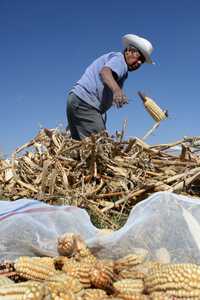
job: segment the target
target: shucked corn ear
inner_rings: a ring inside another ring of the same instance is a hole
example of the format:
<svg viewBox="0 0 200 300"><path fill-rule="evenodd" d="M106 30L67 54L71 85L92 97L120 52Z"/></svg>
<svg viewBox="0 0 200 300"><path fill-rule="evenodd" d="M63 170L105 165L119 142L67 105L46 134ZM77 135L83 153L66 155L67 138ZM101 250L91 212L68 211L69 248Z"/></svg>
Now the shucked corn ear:
<svg viewBox="0 0 200 300"><path fill-rule="evenodd" d="M40 300L44 299L45 294L46 294L46 287L39 282L30 281L14 284L10 284L0 287L0 299L3 300L33 300L35 299Z"/></svg>
<svg viewBox="0 0 200 300"><path fill-rule="evenodd" d="M200 266L193 264L164 264L160 266L161 267L156 266L152 268L144 279L145 287L147 293L161 292L165 292L169 295L173 297L189 299L191 298L196 299L200 299Z"/></svg>
<svg viewBox="0 0 200 300"><path fill-rule="evenodd" d="M15 265L14 264L17 273L21 276L27 279L34 280L44 280L51 276L56 275L56 271L53 266L48 263L44 264L45 263L42 264L39 258L33 258L24 256L21 256L16 260ZM43 258L42 261L44 261Z"/></svg>
<svg viewBox="0 0 200 300"><path fill-rule="evenodd" d="M144 284L142 279L124 279L122 280L117 281L114 283L114 287L117 293L121 294L125 293L124 294L138 293L142 293L144 289Z"/></svg>
<svg viewBox="0 0 200 300"><path fill-rule="evenodd" d="M144 106L148 112L156 122L159 122L167 118L167 112L162 110L155 102L154 100L146 96L140 92L138 92L138 94L142 100L144 105Z"/></svg>

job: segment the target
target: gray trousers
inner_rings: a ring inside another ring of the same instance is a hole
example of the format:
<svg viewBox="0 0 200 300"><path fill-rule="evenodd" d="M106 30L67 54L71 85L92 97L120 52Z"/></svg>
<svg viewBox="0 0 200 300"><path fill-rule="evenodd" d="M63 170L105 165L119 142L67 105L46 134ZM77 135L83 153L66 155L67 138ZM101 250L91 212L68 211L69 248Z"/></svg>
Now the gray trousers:
<svg viewBox="0 0 200 300"><path fill-rule="evenodd" d="M101 112L96 109L82 100L76 95L74 93L70 93L68 96L67 103L67 113L68 127L70 131L72 139L81 140L86 137L90 136L93 133L98 133L105 129L105 122L101 113Z"/></svg>

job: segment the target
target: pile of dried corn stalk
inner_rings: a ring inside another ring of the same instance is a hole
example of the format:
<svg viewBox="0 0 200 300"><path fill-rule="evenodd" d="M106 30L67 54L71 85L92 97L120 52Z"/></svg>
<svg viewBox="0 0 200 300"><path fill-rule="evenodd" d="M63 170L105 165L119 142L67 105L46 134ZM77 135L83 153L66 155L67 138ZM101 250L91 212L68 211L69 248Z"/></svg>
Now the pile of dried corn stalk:
<svg viewBox="0 0 200 300"><path fill-rule="evenodd" d="M35 138L15 151L10 160L0 160L0 189L1 197L13 200L24 197L42 200L52 204L68 204L86 208L92 215L101 220L101 225L117 229L126 219L133 205L137 202L155 192L165 190L197 196L200 196L200 157L198 153L200 145L200 137L187 138L172 144L150 146L136 137L125 142L122 135L114 139L108 136L105 132L101 134L92 136L81 141L75 141L57 129L42 129ZM181 151L176 156L170 149L179 144Z"/></svg>

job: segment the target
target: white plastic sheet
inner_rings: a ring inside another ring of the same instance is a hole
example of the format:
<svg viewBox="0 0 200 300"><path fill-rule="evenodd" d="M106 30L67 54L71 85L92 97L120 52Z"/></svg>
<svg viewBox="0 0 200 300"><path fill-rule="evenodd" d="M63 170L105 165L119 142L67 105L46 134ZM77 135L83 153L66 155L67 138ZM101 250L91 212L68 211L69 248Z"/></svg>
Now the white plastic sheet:
<svg viewBox="0 0 200 300"><path fill-rule="evenodd" d="M91 222L88 213L84 210L76 207L66 206L52 206L36 200L24 199L18 200L14 202L6 201L0 201L0 260L14 259L21 255L37 256L48 255L57 255L56 245L57 237L66 232L73 232L81 235L91 249L101 258L118 258L123 256L132 252L141 253L146 252L149 259L167 262L187 262L200 264L200 203L199 199L191 198L166 192L159 192L154 194L147 199L137 204L132 210L126 223L121 229L110 234L102 234Z"/></svg>

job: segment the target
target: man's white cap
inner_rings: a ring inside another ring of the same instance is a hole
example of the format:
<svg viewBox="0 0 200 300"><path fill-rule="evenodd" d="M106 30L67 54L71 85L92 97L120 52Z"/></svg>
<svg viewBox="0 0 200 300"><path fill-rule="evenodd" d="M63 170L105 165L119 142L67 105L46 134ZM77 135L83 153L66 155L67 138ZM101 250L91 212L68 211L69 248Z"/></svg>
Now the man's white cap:
<svg viewBox="0 0 200 300"><path fill-rule="evenodd" d="M152 45L148 40L136 35L131 34L127 34L122 37L122 41L125 48L132 46L136 47L143 55L145 58L145 62L150 64L154 64L154 63L151 58L151 54L154 49Z"/></svg>

